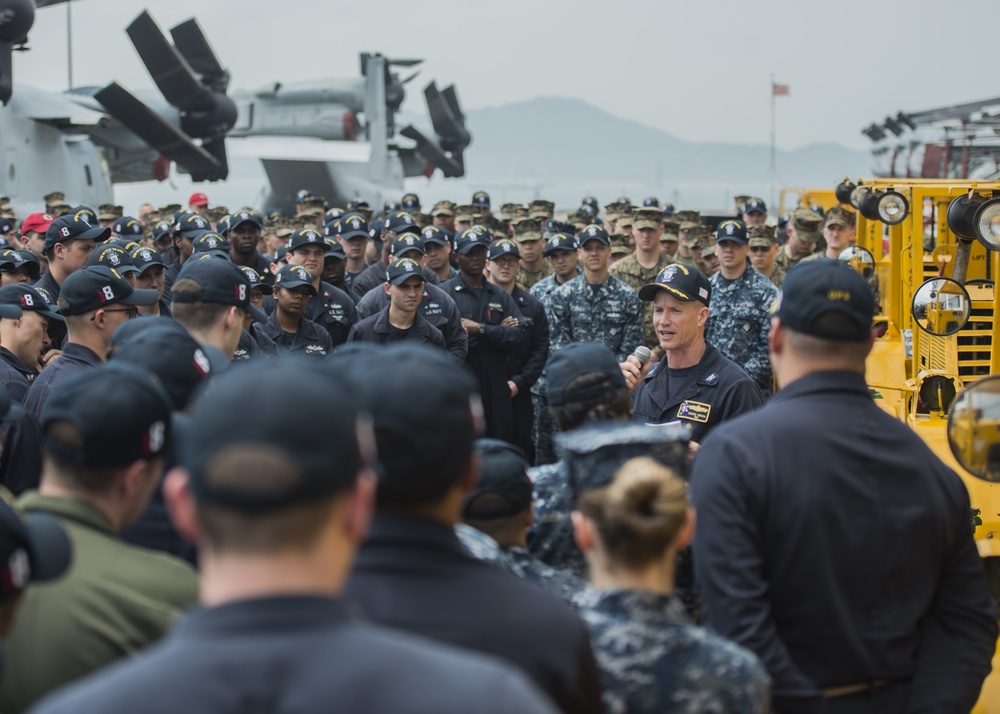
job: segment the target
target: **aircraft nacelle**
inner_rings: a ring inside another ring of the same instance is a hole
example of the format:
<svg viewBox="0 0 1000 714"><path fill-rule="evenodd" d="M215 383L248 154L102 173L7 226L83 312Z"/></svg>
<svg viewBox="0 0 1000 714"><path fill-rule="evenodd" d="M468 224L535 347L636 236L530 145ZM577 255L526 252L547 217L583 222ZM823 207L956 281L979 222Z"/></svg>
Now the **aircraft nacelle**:
<svg viewBox="0 0 1000 714"><path fill-rule="evenodd" d="M360 127L355 111L345 104L315 97L310 101L297 101L291 104L285 96L279 98L237 98L239 116L234 127L229 133L229 137L264 136L294 136L311 137L324 140L353 141L358 137Z"/></svg>

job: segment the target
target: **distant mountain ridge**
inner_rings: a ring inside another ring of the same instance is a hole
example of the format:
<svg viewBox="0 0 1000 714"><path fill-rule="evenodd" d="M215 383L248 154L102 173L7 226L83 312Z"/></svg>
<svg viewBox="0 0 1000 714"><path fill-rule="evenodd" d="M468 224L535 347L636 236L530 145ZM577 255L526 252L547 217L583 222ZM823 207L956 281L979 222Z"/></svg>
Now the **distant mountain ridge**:
<svg viewBox="0 0 1000 714"><path fill-rule="evenodd" d="M546 97L468 112L467 123L475 139L466 154L469 179L478 180L532 179L539 181L591 180L596 181L640 181L652 184L682 181L686 183L706 182L732 184L765 182L770 162L769 146L714 142L688 142L653 128L612 115L580 99ZM870 154L831 143L817 143L792 151L777 151L778 175L782 186L832 185L843 176L869 174Z"/></svg>

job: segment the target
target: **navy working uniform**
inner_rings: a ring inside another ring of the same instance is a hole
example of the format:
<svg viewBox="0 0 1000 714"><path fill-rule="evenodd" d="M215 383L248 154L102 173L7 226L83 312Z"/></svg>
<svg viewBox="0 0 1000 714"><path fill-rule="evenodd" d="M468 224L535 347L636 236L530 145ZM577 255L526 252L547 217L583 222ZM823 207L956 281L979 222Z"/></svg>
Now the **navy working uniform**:
<svg viewBox="0 0 1000 714"><path fill-rule="evenodd" d="M555 710L522 674L486 658L394 633L354 620L340 601L320 597L278 596L230 603L197 611L179 624L163 642L135 658L108 669L45 700L37 710L41 714L123 714L141 711L150 714L203 711L294 711L309 714L338 710L379 714L437 713L510 714L554 714Z"/></svg>
<svg viewBox="0 0 1000 714"><path fill-rule="evenodd" d="M19 358L6 348L0 347L0 382L7 390L11 400L22 404L31 384L39 374L38 370L28 367Z"/></svg>
<svg viewBox="0 0 1000 714"><path fill-rule="evenodd" d="M333 351L334 346L328 332L303 316L300 321L298 330L295 334L284 331L278 323L276 313L271 315L262 329L273 341L279 354L290 354L298 356L325 357Z"/></svg>
<svg viewBox="0 0 1000 714"><path fill-rule="evenodd" d="M389 306L381 311L362 320L352 327L347 341L361 341L382 344L398 341L405 340L423 343L446 350L445 341L439 330L432 325L421 315L420 310L414 313L414 323L409 329L403 330L392 326L389 321Z"/></svg>
<svg viewBox="0 0 1000 714"><path fill-rule="evenodd" d="M464 362L468 353L468 336L461 322L461 316L453 299L439 286L425 283L424 292L418 310L428 322L439 330L445 339L448 351L460 362ZM357 305L359 318L364 319L384 309L389 303L389 298L384 290L370 290Z"/></svg>
<svg viewBox="0 0 1000 714"><path fill-rule="evenodd" d="M723 714L766 714L770 711L768 674L752 653L690 622L681 603L676 597L647 591L615 589L582 593L577 600L579 611L590 632L601 674L606 714L658 714L662 712L697 714L708 712Z"/></svg>
<svg viewBox="0 0 1000 714"><path fill-rule="evenodd" d="M358 316L354 300L345 292L321 280L317 295L311 297L306 310L304 316L329 333L333 347L346 343L348 335L351 329L358 320Z"/></svg>
<svg viewBox="0 0 1000 714"><path fill-rule="evenodd" d="M756 409L762 405L761 393L755 382L736 364L722 356L714 346L706 343L706 351L697 365L681 369L669 369L666 356L656 363L637 388L633 396L633 418L653 424L663 424L676 421L688 427L691 440L699 443L716 425L736 415Z"/></svg>
<svg viewBox="0 0 1000 714"><path fill-rule="evenodd" d="M620 361L624 361L642 341L641 305L637 292L618 279L609 275L606 281L598 286L591 286L582 274L552 292L549 313L551 348L553 352L573 342L596 341L606 345Z"/></svg>
<svg viewBox="0 0 1000 714"><path fill-rule="evenodd" d="M771 308L779 293L772 282L753 269L748 260L746 268L741 276L733 280L724 279L720 271L710 278L712 289L712 302L705 328L705 339L716 347L723 355L743 368L755 381L763 394L770 394L772 390L772 369L769 358L768 339L770 328Z"/></svg>

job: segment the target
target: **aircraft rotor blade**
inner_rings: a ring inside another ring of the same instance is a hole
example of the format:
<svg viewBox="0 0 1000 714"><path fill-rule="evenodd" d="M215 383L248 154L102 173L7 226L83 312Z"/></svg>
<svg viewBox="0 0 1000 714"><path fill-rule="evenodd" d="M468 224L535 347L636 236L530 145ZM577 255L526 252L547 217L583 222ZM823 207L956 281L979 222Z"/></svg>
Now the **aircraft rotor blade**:
<svg viewBox="0 0 1000 714"><path fill-rule="evenodd" d="M417 145L417 149L432 165L441 170L445 177L452 178L464 176L464 164L448 156L440 147L425 136L416 128L411 125L400 130L401 135L414 141Z"/></svg>
<svg viewBox="0 0 1000 714"><path fill-rule="evenodd" d="M228 72L223 68L196 19L192 18L170 29L171 36L177 49L195 72L199 74L206 83L216 91L225 93L228 87L230 77Z"/></svg>
<svg viewBox="0 0 1000 714"><path fill-rule="evenodd" d="M170 44L147 11L143 11L127 28L127 33L147 70L166 100L173 106L183 111L211 111L215 104L212 92L200 82L191 67L174 46Z"/></svg>
<svg viewBox="0 0 1000 714"><path fill-rule="evenodd" d="M195 144L190 137L159 115L117 83L112 83L93 95L107 110L116 119L151 147L189 172L195 180L220 180L227 178L228 168L226 164L204 148Z"/></svg>

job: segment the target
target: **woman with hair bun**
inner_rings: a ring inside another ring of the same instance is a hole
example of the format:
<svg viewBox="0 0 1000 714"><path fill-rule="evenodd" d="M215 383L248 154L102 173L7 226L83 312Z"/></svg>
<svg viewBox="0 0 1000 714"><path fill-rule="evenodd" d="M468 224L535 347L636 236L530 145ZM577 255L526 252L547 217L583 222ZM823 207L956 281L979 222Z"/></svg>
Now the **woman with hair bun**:
<svg viewBox="0 0 1000 714"><path fill-rule="evenodd" d="M578 598L581 614L589 628L601 672L606 710L611 713L682 712L760 714L770 711L769 681L765 670L752 653L690 622L674 591L676 553L692 540L695 518L688 506L687 484L670 469L650 457L629 458L615 473L612 482L606 486L581 492L573 518L576 541L588 562L592 589Z"/></svg>

